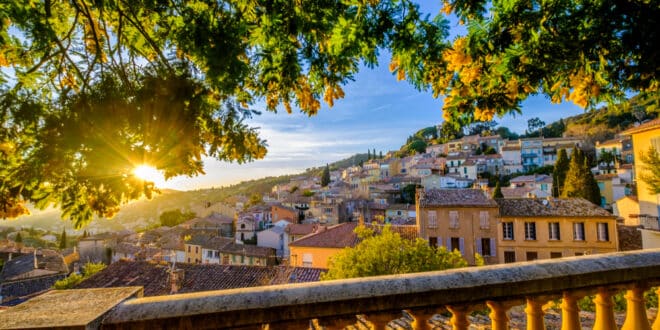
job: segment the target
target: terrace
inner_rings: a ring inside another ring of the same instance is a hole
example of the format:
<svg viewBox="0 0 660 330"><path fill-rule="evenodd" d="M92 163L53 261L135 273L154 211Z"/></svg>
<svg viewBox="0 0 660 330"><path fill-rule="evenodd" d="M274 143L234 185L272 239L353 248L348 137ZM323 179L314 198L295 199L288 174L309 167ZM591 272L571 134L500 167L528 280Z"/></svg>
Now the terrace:
<svg viewBox="0 0 660 330"><path fill-rule="evenodd" d="M186 328L191 329L214 328L333 329L346 327L397 328L429 329L433 326L428 322L436 313L450 313L452 329L465 329L469 328L468 315L472 310L489 308L493 329L508 329L507 310L513 306L526 304L527 329L544 329L544 304L561 298L562 329L581 329L577 300L583 296L595 294L596 311L594 329L616 329L612 297L616 293L626 291L627 311L623 329L660 329L660 321L656 320L652 328L647 318L643 292L650 287L660 283L660 249L606 254L460 269L445 271L254 288L203 292L141 298L140 288L90 289L83 290L53 291L26 303L0 313L0 328L65 327L116 329L131 328ZM93 290L106 290L110 301L99 302L99 294L92 294ZM77 313L88 313L87 317L71 317ZM72 296L54 300L65 293ZM91 305L97 307L95 313L90 313ZM97 306L111 306L103 310ZM35 310L40 317L35 320Z"/></svg>

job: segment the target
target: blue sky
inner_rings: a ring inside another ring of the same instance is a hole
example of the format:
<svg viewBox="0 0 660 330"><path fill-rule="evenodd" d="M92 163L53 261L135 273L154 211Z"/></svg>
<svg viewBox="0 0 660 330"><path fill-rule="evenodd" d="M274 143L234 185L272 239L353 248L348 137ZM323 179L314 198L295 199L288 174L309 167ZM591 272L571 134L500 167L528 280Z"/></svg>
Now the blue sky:
<svg viewBox="0 0 660 330"><path fill-rule="evenodd" d="M442 99L433 99L431 91L419 92L406 82L397 80L388 70L390 55L383 50L379 59L380 65L373 69L363 67L352 82L344 86L345 95L344 99L336 101L333 109L324 104L318 115L311 117L298 113L288 114L283 110L276 114L265 111L247 122L252 126L260 128L261 137L268 142L268 154L264 159L241 165L222 162L212 159L204 158L206 175L191 178L181 177L171 179L161 187L183 190L217 187L257 178L303 172L306 168L319 166L348 157L356 153L363 153L374 148L378 151L398 150L407 137L419 129L442 123ZM548 123L583 112L583 110L572 103L553 104L542 95L525 100L522 108L523 114L494 119L501 125L520 133L526 129L528 118L537 117ZM425 12L435 15L440 9L440 1L424 1L421 7ZM465 30L450 17L452 38ZM257 104L253 107L259 111L264 108L263 104Z"/></svg>

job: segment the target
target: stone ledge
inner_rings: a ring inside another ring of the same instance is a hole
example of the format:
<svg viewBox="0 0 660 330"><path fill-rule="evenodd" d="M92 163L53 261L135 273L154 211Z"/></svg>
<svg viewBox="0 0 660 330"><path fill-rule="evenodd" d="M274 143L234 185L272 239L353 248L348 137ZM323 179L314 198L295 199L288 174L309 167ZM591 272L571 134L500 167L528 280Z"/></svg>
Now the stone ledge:
<svg viewBox="0 0 660 330"><path fill-rule="evenodd" d="M77 290L53 290L4 311L0 313L0 329L62 328L77 329L98 328L103 315L112 308L127 299L142 297L142 287L123 287L118 288L81 289Z"/></svg>

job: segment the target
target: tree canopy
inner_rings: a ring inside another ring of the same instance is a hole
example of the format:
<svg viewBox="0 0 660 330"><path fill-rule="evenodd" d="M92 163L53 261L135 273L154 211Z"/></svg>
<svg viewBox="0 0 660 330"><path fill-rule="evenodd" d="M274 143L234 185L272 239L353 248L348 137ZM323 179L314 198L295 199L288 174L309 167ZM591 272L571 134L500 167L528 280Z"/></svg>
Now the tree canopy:
<svg viewBox="0 0 660 330"><path fill-rule="evenodd" d="M250 108L258 101L265 101L265 111L297 109L310 116L319 112L322 100L330 106L345 95L342 86L354 77L361 63L374 67L381 49L388 49L392 56L389 67L395 77L443 98L443 117L455 125L492 120L493 116L520 111L521 102L530 95L543 94L555 101L570 100L584 107L624 96L630 91L658 95L657 26L660 9L658 1L568 0L529 1L521 0L447 0L443 12L434 17L422 15L412 0L313 0L303 6L285 0L177 1L136 0L8 1L0 4L0 218L26 215L28 202L40 208L55 206L79 228L95 215L108 218L117 213L121 204L157 192L152 182L139 179L132 172L136 166L147 164L163 172L165 177L203 174L202 156L229 161L245 162L265 157L267 144L244 120L260 112ZM446 14L455 13L467 27L467 34L449 42ZM409 151L424 149L418 142Z"/></svg>
<svg viewBox="0 0 660 330"><path fill-rule="evenodd" d="M647 184L648 193L653 194L660 194L660 154L654 147L650 147L647 153L642 153L641 161L643 164L642 166L643 170L640 174L641 180Z"/></svg>
<svg viewBox="0 0 660 330"><path fill-rule="evenodd" d="M403 238L397 233L391 230L390 226L384 226L380 233L374 233L374 230L364 227L356 227L356 232L361 239L357 246L344 249L330 259L328 272L321 275L322 280L326 280L394 274L399 274L447 269L467 266L467 261L463 259L459 251L449 252L443 247L435 248L430 246L426 240L418 239L414 242Z"/></svg>

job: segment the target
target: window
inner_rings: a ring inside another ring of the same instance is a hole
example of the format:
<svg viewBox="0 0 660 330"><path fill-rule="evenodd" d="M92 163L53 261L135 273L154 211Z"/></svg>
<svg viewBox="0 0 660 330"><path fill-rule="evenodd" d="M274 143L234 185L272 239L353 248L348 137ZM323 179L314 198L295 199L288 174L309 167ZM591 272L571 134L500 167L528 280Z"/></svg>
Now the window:
<svg viewBox="0 0 660 330"><path fill-rule="evenodd" d="M502 223L503 231L503 240L514 240L514 233L513 226L513 222L504 222Z"/></svg>
<svg viewBox="0 0 660 330"><path fill-rule="evenodd" d="M188 246L188 253L192 252L191 251L191 246Z"/></svg>
<svg viewBox="0 0 660 330"><path fill-rule="evenodd" d="M477 252L483 256L495 256L494 251L494 241L489 238L480 238L482 239L477 239Z"/></svg>
<svg viewBox="0 0 660 330"><path fill-rule="evenodd" d="M560 240L560 227L558 222L550 222L549 225L549 240Z"/></svg>
<svg viewBox="0 0 660 330"><path fill-rule="evenodd" d="M207 258L212 258L213 256L213 251L209 251L211 250L207 251Z"/></svg>
<svg viewBox="0 0 660 330"><path fill-rule="evenodd" d="M608 224L606 223L598 223L597 226L597 237L598 241L609 241L609 235Z"/></svg>
<svg viewBox="0 0 660 330"><path fill-rule="evenodd" d="M450 239L450 243L449 250L452 251L456 250L460 250L460 238L456 237L451 237Z"/></svg>
<svg viewBox="0 0 660 330"><path fill-rule="evenodd" d="M538 259L538 254L539 253L530 251L531 252L526 252L526 260L529 261L533 261Z"/></svg>
<svg viewBox="0 0 660 330"><path fill-rule="evenodd" d="M489 215L488 211L480 211L479 215L480 217L480 228L483 229L489 229Z"/></svg>
<svg viewBox="0 0 660 330"><path fill-rule="evenodd" d="M562 253L560 252L550 252L550 258L554 259L555 258L562 258Z"/></svg>
<svg viewBox="0 0 660 330"><path fill-rule="evenodd" d="M582 256L585 254L582 252L575 252L575 256Z"/></svg>
<svg viewBox="0 0 660 330"><path fill-rule="evenodd" d="M215 251L214 255L215 253L214 257L216 258L219 258L219 251Z"/></svg>
<svg viewBox="0 0 660 330"><path fill-rule="evenodd" d="M308 253L304 253L306 254L303 254L302 262L302 266L305 267L312 267L313 262L313 258L312 254Z"/></svg>
<svg viewBox="0 0 660 330"><path fill-rule="evenodd" d="M515 251L505 251L504 254L504 262L507 263L512 263L516 261Z"/></svg>
<svg viewBox="0 0 660 330"><path fill-rule="evenodd" d="M195 248L195 252L196 254L199 253L199 248L197 245Z"/></svg>
<svg viewBox="0 0 660 330"><path fill-rule="evenodd" d="M437 215L436 211L428 211L428 228L437 228Z"/></svg>
<svg viewBox="0 0 660 330"><path fill-rule="evenodd" d="M222 262L222 264L226 265L229 264L229 256L227 255L223 255Z"/></svg>
<svg viewBox="0 0 660 330"><path fill-rule="evenodd" d="M432 248L437 248L438 244L438 240L437 237L429 237L429 246L434 247Z"/></svg>
<svg viewBox="0 0 660 330"><path fill-rule="evenodd" d="M525 233L525 240L536 240L536 233L535 222L526 222L524 223Z"/></svg>
<svg viewBox="0 0 660 330"><path fill-rule="evenodd" d="M582 222L577 222L573 224L573 234L574 240L579 241L583 241L585 240L584 229L584 223Z"/></svg>
<svg viewBox="0 0 660 330"><path fill-rule="evenodd" d="M449 228L453 229L457 229L459 226L458 211L449 211Z"/></svg>

